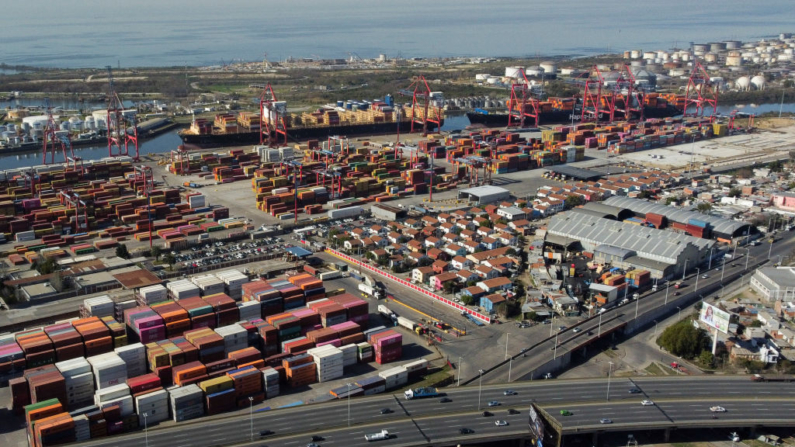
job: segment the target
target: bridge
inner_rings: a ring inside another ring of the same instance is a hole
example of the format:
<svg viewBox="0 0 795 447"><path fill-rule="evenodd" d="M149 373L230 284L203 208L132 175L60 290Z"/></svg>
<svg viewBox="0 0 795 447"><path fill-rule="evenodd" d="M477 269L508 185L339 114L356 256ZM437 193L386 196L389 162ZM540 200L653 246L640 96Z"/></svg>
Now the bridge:
<svg viewBox="0 0 795 447"><path fill-rule="evenodd" d="M507 385L468 386L446 390L449 403L433 398L407 401L398 393L270 410L250 414L246 409L234 414L214 416L176 424L170 422L142 431L86 442L85 446L154 447L185 447L243 445L296 447L306 445L313 435L322 436L321 446L354 447L367 444L364 435L385 429L395 436L378 444L392 447L428 445L439 446L530 439L528 411L533 404L545 415L552 438L545 444L553 445L555 436L631 430L669 430L685 428L722 427L735 429L774 426L794 426L792 416L795 412L795 383L752 382L748 376L719 377L714 376L651 377L578 380L546 380ZM723 406L727 412L714 414L708 408L715 405ZM274 434L261 438L258 434L263 430L272 430ZM645 398L654 401L653 407L640 405ZM460 428L470 428L474 433L461 435ZM495 426L495 420L506 420L507 426ZM487 408L489 401L498 401L501 405ZM611 418L612 424L600 424L602 418ZM488 409L494 416L483 416L483 409ZM561 409L570 412L571 416L560 416ZM505 395L510 386L515 395ZM516 409L519 414L509 414L508 409ZM386 407L392 412L380 414ZM635 387L639 392L629 393Z"/></svg>

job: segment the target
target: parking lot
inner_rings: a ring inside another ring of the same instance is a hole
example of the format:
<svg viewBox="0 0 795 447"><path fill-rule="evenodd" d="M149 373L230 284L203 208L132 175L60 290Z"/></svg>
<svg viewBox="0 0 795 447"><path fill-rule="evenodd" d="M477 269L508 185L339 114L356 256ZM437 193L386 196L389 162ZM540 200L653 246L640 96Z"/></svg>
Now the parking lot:
<svg viewBox="0 0 795 447"><path fill-rule="evenodd" d="M190 268L197 268L219 264L237 259L239 260L270 253L279 254L285 249L294 246L289 243L285 243L281 237L270 237L252 241L236 242L220 242L209 243L180 252L171 251L179 267Z"/></svg>

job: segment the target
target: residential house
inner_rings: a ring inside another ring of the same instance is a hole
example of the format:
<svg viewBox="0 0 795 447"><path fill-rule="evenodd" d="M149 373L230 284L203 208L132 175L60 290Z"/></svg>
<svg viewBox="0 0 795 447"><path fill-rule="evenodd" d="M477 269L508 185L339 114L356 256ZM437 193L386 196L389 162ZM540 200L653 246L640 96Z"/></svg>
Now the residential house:
<svg viewBox="0 0 795 447"><path fill-rule="evenodd" d="M443 273L430 277L430 284L433 289L438 291L443 289L445 284L450 283L455 283L458 275L454 272L447 272Z"/></svg>
<svg viewBox="0 0 795 447"><path fill-rule="evenodd" d="M475 240L476 233L474 231L470 230L462 230L459 234L462 239L471 240Z"/></svg>
<svg viewBox="0 0 795 447"><path fill-rule="evenodd" d="M362 245L364 249L369 249L375 246L371 238L367 237L365 237L361 239Z"/></svg>
<svg viewBox="0 0 795 447"><path fill-rule="evenodd" d="M504 218L509 221L525 219L527 216L521 209L514 206L510 206L505 208L500 208L496 210L496 214Z"/></svg>
<svg viewBox="0 0 795 447"><path fill-rule="evenodd" d="M464 296L470 296L476 299L480 298L482 296L486 293L483 289L477 286L472 286L466 288L461 291L461 295Z"/></svg>
<svg viewBox="0 0 795 447"><path fill-rule="evenodd" d="M463 230L469 230L471 231L477 229L477 224L473 221L469 220L465 220L461 219L463 220L457 220L455 224L455 225Z"/></svg>
<svg viewBox="0 0 795 447"><path fill-rule="evenodd" d="M485 280L492 279L496 278L501 276L499 271L490 267L484 265L480 265L474 268L474 272L481 278Z"/></svg>
<svg viewBox="0 0 795 447"><path fill-rule="evenodd" d="M500 243L497 239L490 237L484 237L481 239L481 243L484 248L488 250L492 250L500 247Z"/></svg>
<svg viewBox="0 0 795 447"><path fill-rule="evenodd" d="M498 277L496 278L479 281L476 285L488 293L494 293L498 291L504 291L510 289L512 285L511 280L507 278L503 277Z"/></svg>
<svg viewBox="0 0 795 447"><path fill-rule="evenodd" d="M440 274L448 270L450 265L448 262L441 260L436 260L431 266L436 274Z"/></svg>
<svg viewBox="0 0 795 447"><path fill-rule="evenodd" d="M451 262L452 267L458 270L467 269L471 267L474 263L470 260L463 256L455 256Z"/></svg>
<svg viewBox="0 0 795 447"><path fill-rule="evenodd" d="M565 316L575 316L579 314L579 304L578 300L565 294L555 293L548 293L547 298L550 305L556 313Z"/></svg>
<svg viewBox="0 0 795 447"><path fill-rule="evenodd" d="M459 281L465 284L471 281L477 281L481 279L477 274L468 270L459 270L456 272Z"/></svg>
<svg viewBox="0 0 795 447"><path fill-rule="evenodd" d="M451 222L445 222L440 225L440 229L448 234L454 234L453 231L454 228L457 228L457 225Z"/></svg>
<svg viewBox="0 0 795 447"><path fill-rule="evenodd" d="M420 234L421 236L421 231L413 228L407 228L402 231L403 236L412 239L419 239Z"/></svg>
<svg viewBox="0 0 795 447"><path fill-rule="evenodd" d="M358 227L351 230L352 237L358 239L362 239L367 233L364 228Z"/></svg>
<svg viewBox="0 0 795 447"><path fill-rule="evenodd" d="M484 227L479 227L476 232L478 236L483 237L489 236L493 233L493 229L492 228Z"/></svg>
<svg viewBox="0 0 795 447"><path fill-rule="evenodd" d="M406 261L412 264L417 264L417 265L426 260L430 261L430 259L427 255L420 252L412 251L406 255Z"/></svg>
<svg viewBox="0 0 795 447"><path fill-rule="evenodd" d="M367 229L369 231L371 235L380 235L386 232L385 228L380 225L373 225Z"/></svg>
<svg viewBox="0 0 795 447"><path fill-rule="evenodd" d="M451 217L451 215L447 213L441 213L437 216L437 220L441 223L447 223Z"/></svg>
<svg viewBox="0 0 795 447"><path fill-rule="evenodd" d="M513 221L507 224L512 227L516 232L522 235L527 235L530 231L532 225L530 221L525 219Z"/></svg>
<svg viewBox="0 0 795 447"><path fill-rule="evenodd" d="M349 251L349 252L354 251L363 247L363 244L361 240L355 239L350 239L345 241L343 245L345 249Z"/></svg>
<svg viewBox="0 0 795 447"><path fill-rule="evenodd" d="M456 234L451 232L447 232L449 233L445 233L442 237L443 242L448 244L452 244L458 241L461 238Z"/></svg>
<svg viewBox="0 0 795 447"><path fill-rule="evenodd" d="M516 265L516 262L512 258L508 257L498 257L483 261L483 265L496 269L509 269Z"/></svg>
<svg viewBox="0 0 795 447"><path fill-rule="evenodd" d="M496 310L496 306L502 303L506 302L506 298L499 294L490 294L480 298L480 305L486 312L490 313Z"/></svg>
<svg viewBox="0 0 795 447"><path fill-rule="evenodd" d="M472 254L476 253L477 250L481 248L481 244L477 242L470 240L463 242L463 246L468 254Z"/></svg>
<svg viewBox="0 0 795 447"><path fill-rule="evenodd" d="M404 220L404 225L405 225L410 228L417 229L421 228L421 222L418 220L411 218Z"/></svg>
<svg viewBox="0 0 795 447"><path fill-rule="evenodd" d="M442 240L439 238L432 236L427 238L426 238L424 242L426 247L429 248L433 247L436 248L440 247L442 244Z"/></svg>
<svg viewBox="0 0 795 447"><path fill-rule="evenodd" d="M488 259L498 257L505 256L510 247L501 247L493 249L467 255L467 258L472 260L475 264L479 264Z"/></svg>
<svg viewBox="0 0 795 447"><path fill-rule="evenodd" d="M369 252L373 255L373 259L377 261L388 258L390 256L385 249L374 249Z"/></svg>
<svg viewBox="0 0 795 447"><path fill-rule="evenodd" d="M389 243L389 242L386 238L379 236L375 235L377 236L371 236L370 239L375 246L380 247L386 247Z"/></svg>
<svg viewBox="0 0 795 447"><path fill-rule="evenodd" d="M439 260L446 261L449 259L449 255L445 252L437 248L432 248L428 250L427 249L426 253L431 259L435 260Z"/></svg>
<svg viewBox="0 0 795 447"><path fill-rule="evenodd" d="M410 250L414 252L418 252L422 250L424 247L423 243L417 240L413 239L407 242L406 245Z"/></svg>
<svg viewBox="0 0 795 447"><path fill-rule="evenodd" d="M421 220L425 226L437 226L440 222L439 220L431 216L423 216Z"/></svg>
<svg viewBox="0 0 795 447"><path fill-rule="evenodd" d="M457 244L450 243L442 249L452 257L459 256L465 256L467 252L465 248Z"/></svg>
<svg viewBox="0 0 795 447"><path fill-rule="evenodd" d="M507 233L501 233L501 234L494 236L503 246L513 246L517 245L518 241L518 237L515 235Z"/></svg>
<svg viewBox="0 0 795 447"><path fill-rule="evenodd" d="M400 234L396 232L392 231L387 235L387 239L392 243L394 244L401 243L405 240L405 237Z"/></svg>
<svg viewBox="0 0 795 447"><path fill-rule="evenodd" d="M412 274L411 278L413 282L424 284L428 284L430 277L436 274L431 266L427 266L425 267L419 267L412 269Z"/></svg>

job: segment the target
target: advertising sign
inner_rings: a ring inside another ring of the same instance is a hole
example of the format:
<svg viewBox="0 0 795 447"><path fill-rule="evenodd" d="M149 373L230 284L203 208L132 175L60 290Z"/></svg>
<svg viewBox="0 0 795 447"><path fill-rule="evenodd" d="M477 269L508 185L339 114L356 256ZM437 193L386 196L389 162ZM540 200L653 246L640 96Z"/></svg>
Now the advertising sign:
<svg viewBox="0 0 795 447"><path fill-rule="evenodd" d="M705 302L700 313L700 321L712 328L716 329L724 334L728 332L730 316L729 313Z"/></svg>
<svg viewBox="0 0 795 447"><path fill-rule="evenodd" d="M536 439L536 443L537 447L543 447L542 443L544 438L544 424L542 418L538 414L535 408L535 405L531 405L529 412L529 428L532 434Z"/></svg>

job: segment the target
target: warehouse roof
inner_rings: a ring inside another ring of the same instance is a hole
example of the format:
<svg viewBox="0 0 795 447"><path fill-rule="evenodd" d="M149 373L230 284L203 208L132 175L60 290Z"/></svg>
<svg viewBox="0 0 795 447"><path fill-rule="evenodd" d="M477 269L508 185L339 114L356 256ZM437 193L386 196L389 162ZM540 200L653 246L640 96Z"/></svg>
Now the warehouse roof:
<svg viewBox="0 0 795 447"><path fill-rule="evenodd" d="M287 252L299 258L302 258L310 256L313 253L309 251L300 247L291 247L286 249Z"/></svg>
<svg viewBox="0 0 795 447"><path fill-rule="evenodd" d="M585 180L595 180L601 178L602 174L596 171L584 169L566 165L553 166L555 167L550 168L550 171L560 174L566 175L568 177L576 179Z"/></svg>
<svg viewBox="0 0 795 447"><path fill-rule="evenodd" d="M113 277L121 284L123 288L130 290L164 283L163 280L159 278L147 270L141 269L137 270L117 273L113 272L114 273Z"/></svg>
<svg viewBox="0 0 795 447"><path fill-rule="evenodd" d="M597 202L588 202L582 207L585 209L595 211L606 214L613 217L617 220L624 220L631 217L634 217L634 213L631 211L620 207L608 205L608 204Z"/></svg>
<svg viewBox="0 0 795 447"><path fill-rule="evenodd" d="M598 252L613 256L617 256L621 258L621 259L625 259L631 256L636 254L633 250L625 249L609 245L602 244L595 248L594 252Z"/></svg>
<svg viewBox="0 0 795 447"><path fill-rule="evenodd" d="M674 262L686 247L690 244L701 250L705 250L714 245L713 241L676 233L668 232L664 233L660 230L600 218L576 213L565 213L553 217L548 226L547 235L558 235L582 241L586 241L594 245L609 245L637 252L638 256L647 257L652 256Z"/></svg>
<svg viewBox="0 0 795 447"><path fill-rule="evenodd" d="M668 206L644 200L626 197L617 196L613 196L603 202L607 205L628 209L637 214L644 214L651 213L663 215L672 221L684 224L688 223L690 219L697 219L709 223L713 228L715 232L725 235L740 236L748 232L753 235L757 232L756 228L747 223L707 215L697 212Z"/></svg>

